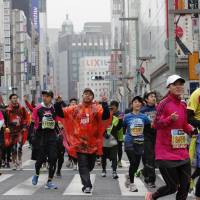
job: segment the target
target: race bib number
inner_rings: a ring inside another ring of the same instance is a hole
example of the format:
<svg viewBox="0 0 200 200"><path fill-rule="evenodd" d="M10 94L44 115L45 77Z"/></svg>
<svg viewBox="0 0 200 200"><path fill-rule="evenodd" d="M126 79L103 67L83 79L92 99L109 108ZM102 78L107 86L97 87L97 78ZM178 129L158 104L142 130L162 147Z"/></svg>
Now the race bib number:
<svg viewBox="0 0 200 200"><path fill-rule="evenodd" d="M50 121L47 120L43 120L42 123L42 129L54 129L55 127L55 121L51 120L53 121L49 120Z"/></svg>
<svg viewBox="0 0 200 200"><path fill-rule="evenodd" d="M181 148L186 148L188 144L187 140L187 136L185 132L182 130L178 129L174 129L171 131L172 139L172 146L174 149Z"/></svg>
<svg viewBox="0 0 200 200"><path fill-rule="evenodd" d="M82 116L81 119L80 123L83 125L85 125L89 123L89 114L86 114Z"/></svg>
<svg viewBox="0 0 200 200"><path fill-rule="evenodd" d="M143 135L143 128L144 130L143 126L136 126L132 128L131 129L131 135L134 136L138 136Z"/></svg>

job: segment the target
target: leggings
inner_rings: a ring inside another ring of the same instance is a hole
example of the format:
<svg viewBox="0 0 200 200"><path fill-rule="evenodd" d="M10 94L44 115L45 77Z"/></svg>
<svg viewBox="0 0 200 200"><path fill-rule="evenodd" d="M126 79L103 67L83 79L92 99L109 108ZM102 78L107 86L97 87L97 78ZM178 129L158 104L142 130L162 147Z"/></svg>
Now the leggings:
<svg viewBox="0 0 200 200"><path fill-rule="evenodd" d="M130 163L129 171L130 183L134 183L134 175L137 171L139 167L142 155L139 155L135 154L134 150L126 150L126 153Z"/></svg>
<svg viewBox="0 0 200 200"><path fill-rule="evenodd" d="M123 153L123 141L118 141L118 161L121 161Z"/></svg>
<svg viewBox="0 0 200 200"><path fill-rule="evenodd" d="M158 198L162 197L176 193L176 200L186 200L188 195L190 182L191 173L191 169L190 162L187 163L177 167L171 168L165 168L163 167L159 168L161 174L166 184L166 185L159 188L152 196L154 200L158 199Z"/></svg>

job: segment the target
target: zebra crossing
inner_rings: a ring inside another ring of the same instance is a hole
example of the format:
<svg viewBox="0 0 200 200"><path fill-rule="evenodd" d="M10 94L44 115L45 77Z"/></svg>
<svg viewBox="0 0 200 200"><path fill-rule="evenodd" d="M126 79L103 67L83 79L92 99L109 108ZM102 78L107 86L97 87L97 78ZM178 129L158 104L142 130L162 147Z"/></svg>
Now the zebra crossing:
<svg viewBox="0 0 200 200"><path fill-rule="evenodd" d="M60 196L95 196L95 191L98 191L98 180L100 179L106 182L106 179L110 179L110 181L117 182L116 187L116 191L120 191L120 196L125 197L144 197L148 189L140 178L135 178L135 184L136 184L138 188L138 192L131 192L126 188L124 184L125 180L125 173L120 173L119 175L119 179L117 180L111 180L111 177L103 178L99 175L101 173L91 174L91 180L94 186L94 188L91 194L86 194L81 191L82 185L81 183L79 174L75 173L77 174L68 174L64 177L62 181L66 178L65 184L63 187L57 190ZM37 194L38 190L39 190L43 192L47 191L44 188L47 178L47 173L44 173L40 175L38 185L34 186L32 184L31 179L32 181L32 177L29 173L29 177L25 176L25 179L20 181L17 185L11 181L10 180L10 184L8 184L9 189L8 187L5 192L0 192L0 196L31 196ZM12 173L8 173L6 174L2 174L0 177L0 185L3 184L11 179L15 179L15 176L17 176L17 173L13 174ZM59 183L60 179L55 179L55 184ZM23 172L22 172L20 176L23 176ZM162 180L158 176L158 179Z"/></svg>

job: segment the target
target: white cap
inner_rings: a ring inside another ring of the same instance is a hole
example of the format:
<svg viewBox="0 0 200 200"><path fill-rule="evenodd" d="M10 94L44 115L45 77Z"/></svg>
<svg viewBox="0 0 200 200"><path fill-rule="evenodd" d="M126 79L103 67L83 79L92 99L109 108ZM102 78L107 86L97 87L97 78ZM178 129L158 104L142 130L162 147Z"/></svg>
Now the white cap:
<svg viewBox="0 0 200 200"><path fill-rule="evenodd" d="M167 89L169 86L169 85L174 83L178 80L181 80L184 84L185 82L185 80L181 77L178 75L172 75L168 77L166 85Z"/></svg>

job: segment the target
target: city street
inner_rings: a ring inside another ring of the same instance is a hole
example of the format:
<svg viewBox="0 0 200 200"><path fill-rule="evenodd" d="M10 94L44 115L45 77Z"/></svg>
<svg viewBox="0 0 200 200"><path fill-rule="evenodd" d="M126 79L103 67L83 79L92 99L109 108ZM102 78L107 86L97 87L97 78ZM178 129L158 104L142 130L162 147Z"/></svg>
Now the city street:
<svg viewBox="0 0 200 200"><path fill-rule="evenodd" d="M45 199L52 200L58 199L83 200L123 200L140 200L144 199L144 196L147 189L141 179L136 179L136 184L138 187L139 191L135 193L129 192L127 188L124 187L124 176L128 170L128 162L124 161L123 162L124 167L118 170L119 176L119 180L112 180L111 173L110 164L108 163L109 170L108 170L106 179L101 177L101 170L97 165L91 176L94 183L94 189L91 195L87 195L81 192L81 186L78 173L72 169L67 169L65 166L62 172L62 178L56 178L54 180L58 187L58 190L48 190L44 188L45 183L47 175L46 170L42 170L39 182L37 186L32 186L31 182L31 178L34 173L34 161L29 160L30 156L30 150L26 146L24 149L25 154L24 157L25 158L23 163L24 169L23 171L15 171L3 169L2 172L4 173L0 177L0 200L23 200L27 199L32 200L41 200ZM156 185L159 186L163 184L162 178L158 172ZM162 199L165 200L174 200L175 198L173 195ZM187 199L192 199L191 197Z"/></svg>

